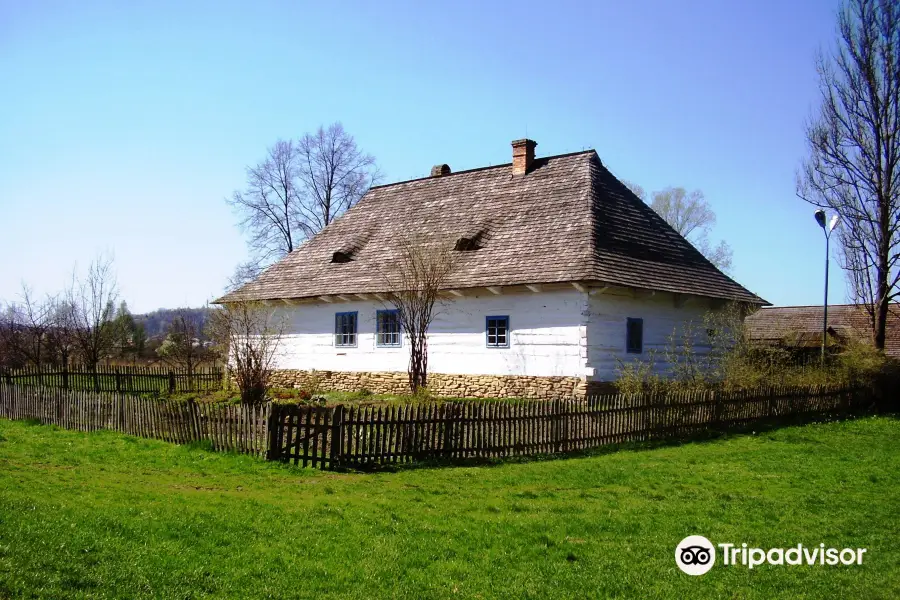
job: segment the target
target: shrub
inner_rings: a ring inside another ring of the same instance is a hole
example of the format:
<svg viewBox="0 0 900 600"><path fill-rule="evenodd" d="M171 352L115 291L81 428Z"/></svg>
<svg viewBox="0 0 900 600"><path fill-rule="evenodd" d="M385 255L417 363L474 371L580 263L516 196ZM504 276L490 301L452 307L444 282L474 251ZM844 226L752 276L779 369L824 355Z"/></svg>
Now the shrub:
<svg viewBox="0 0 900 600"><path fill-rule="evenodd" d="M370 400L374 395L372 391L366 388L362 388L352 393L347 395L346 399L349 401L354 401L359 402L363 401Z"/></svg>
<svg viewBox="0 0 900 600"><path fill-rule="evenodd" d="M616 388L620 394L635 394L660 391L665 383L661 376L655 372L655 352L651 349L648 353L648 360L634 360L627 363L617 358L617 373Z"/></svg>
<svg viewBox="0 0 900 600"><path fill-rule="evenodd" d="M883 381L891 380L891 361L869 344L860 340L849 340L838 353L828 355L824 365L817 361L802 365L793 351L785 347L756 345L749 339L744 322L744 309L735 304L705 314L701 326L691 321L673 329L663 353L668 369L662 376L655 365L657 356L650 350L647 360L619 364L616 385L619 392L627 394L658 391L697 391L717 389L730 391L775 385L800 386L846 386L855 385L886 388ZM900 372L900 367L895 367L894 372Z"/></svg>
<svg viewBox="0 0 900 600"><path fill-rule="evenodd" d="M302 391L300 390L288 388L281 388L277 389L271 389L268 393L273 400L286 401L302 399Z"/></svg>
<svg viewBox="0 0 900 600"><path fill-rule="evenodd" d="M411 399L416 402L425 402L432 401L436 399L435 395L425 386L419 386L411 395Z"/></svg>

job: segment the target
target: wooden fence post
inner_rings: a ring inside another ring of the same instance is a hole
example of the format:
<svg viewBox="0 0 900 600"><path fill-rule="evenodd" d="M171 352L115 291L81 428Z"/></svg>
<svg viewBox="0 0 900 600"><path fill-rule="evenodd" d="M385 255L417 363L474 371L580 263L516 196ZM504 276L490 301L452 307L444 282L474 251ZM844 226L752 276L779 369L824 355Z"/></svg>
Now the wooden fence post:
<svg viewBox="0 0 900 600"><path fill-rule="evenodd" d="M767 416L769 421L774 421L776 414L777 401L778 397L774 390L770 390L768 399L767 408Z"/></svg>
<svg viewBox="0 0 900 600"><path fill-rule="evenodd" d="M115 389L116 393L121 393L121 379L120 372L118 367L116 367L114 372L115 376Z"/></svg>
<svg viewBox="0 0 900 600"><path fill-rule="evenodd" d="M560 425L559 421L560 407L560 401L558 398L553 400L552 406L551 435L551 440L554 453L560 451Z"/></svg>
<svg viewBox="0 0 900 600"><path fill-rule="evenodd" d="M269 447L266 456L266 460L273 461L280 459L280 440L281 436L279 430L282 429L281 424L281 412L280 405L272 404L268 420L268 425Z"/></svg>
<svg viewBox="0 0 900 600"><path fill-rule="evenodd" d="M195 401L191 398L188 398L187 404L189 423L189 432L191 439L190 441L202 442L202 436L201 421L198 407Z"/></svg>
<svg viewBox="0 0 900 600"><path fill-rule="evenodd" d="M711 391L713 405L712 418L712 429L716 431L721 431L722 409L722 392L718 390Z"/></svg>
<svg viewBox="0 0 900 600"><path fill-rule="evenodd" d="M174 394L176 390L176 383L175 374L174 370L170 370L168 375L169 375L168 385L170 394Z"/></svg>
<svg viewBox="0 0 900 600"><path fill-rule="evenodd" d="M343 436L344 406L339 404L333 409L331 431L330 436L330 459L329 468L334 469L340 465L342 460L341 447Z"/></svg>
<svg viewBox="0 0 900 600"><path fill-rule="evenodd" d="M441 414L441 420L443 424L442 439L443 448L440 457L452 457L453 445L453 424L456 407L455 403L448 406L443 404Z"/></svg>

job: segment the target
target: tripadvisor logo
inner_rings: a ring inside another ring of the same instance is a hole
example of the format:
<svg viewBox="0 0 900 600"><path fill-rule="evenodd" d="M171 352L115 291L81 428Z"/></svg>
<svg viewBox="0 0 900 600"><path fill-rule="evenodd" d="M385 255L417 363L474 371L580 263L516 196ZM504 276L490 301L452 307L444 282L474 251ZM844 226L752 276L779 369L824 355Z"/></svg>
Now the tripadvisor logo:
<svg viewBox="0 0 900 600"><path fill-rule="evenodd" d="M706 538L698 535L693 535L685 538L676 546L675 555L676 563L681 570L690 575L702 575L709 571L715 563L716 554L714 545Z"/></svg>
<svg viewBox="0 0 900 600"><path fill-rule="evenodd" d="M849 565L861 565L867 548L846 548L842 549L826 548L823 543L809 548L801 544L788 548L774 548L766 550L759 548L748 547L746 543L741 544L723 543L715 545L703 536L693 535L685 538L677 546L675 552L676 563L681 570L690 575L701 575L709 571L716 562L716 547L722 551L722 564L726 566L742 565L752 569L762 564L795 566L799 565L822 566Z"/></svg>

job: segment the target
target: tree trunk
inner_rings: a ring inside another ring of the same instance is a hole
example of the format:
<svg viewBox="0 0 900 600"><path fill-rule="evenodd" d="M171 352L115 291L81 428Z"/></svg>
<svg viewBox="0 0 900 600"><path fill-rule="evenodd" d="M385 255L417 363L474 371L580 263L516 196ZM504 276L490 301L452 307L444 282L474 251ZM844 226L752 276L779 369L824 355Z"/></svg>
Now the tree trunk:
<svg viewBox="0 0 900 600"><path fill-rule="evenodd" d="M886 323L888 314L889 304L886 297L888 292L887 277L887 273L879 270L878 279L878 299L875 309L874 336L874 344L877 349L883 351L885 347L886 337Z"/></svg>

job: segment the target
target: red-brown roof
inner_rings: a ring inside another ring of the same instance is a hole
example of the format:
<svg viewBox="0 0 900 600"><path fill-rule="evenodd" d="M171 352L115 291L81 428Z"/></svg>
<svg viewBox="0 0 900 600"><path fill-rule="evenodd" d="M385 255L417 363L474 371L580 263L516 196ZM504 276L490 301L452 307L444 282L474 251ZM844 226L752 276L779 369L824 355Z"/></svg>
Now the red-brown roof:
<svg viewBox="0 0 900 600"><path fill-rule="evenodd" d="M742 301L758 305L768 303L721 272L605 168L594 150L536 159L526 175L514 175L509 164L373 187L356 206L250 283L222 298L219 302L314 297L323 295L385 292L384 273L397 258L397 239L413 233L421 239L454 239L479 235L479 249L461 253L447 288L458 288L566 282L592 282ZM336 252L346 253L341 262L332 262Z"/></svg>
<svg viewBox="0 0 900 600"><path fill-rule="evenodd" d="M823 306L792 306L790 307L770 307L764 308L749 316L746 321L749 337L760 342L777 343L795 343L812 340L821 344L821 333L823 325ZM828 322L829 332L841 337L855 337L859 339L871 339L871 329L865 308L859 305L828 305ZM889 309L887 325L885 352L890 356L900 359L900 304L892 304Z"/></svg>

